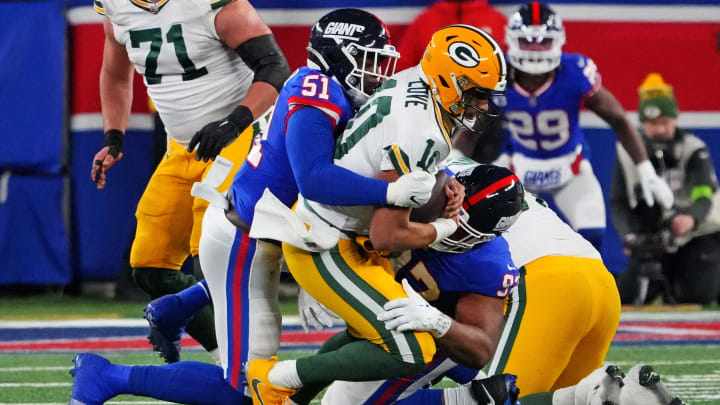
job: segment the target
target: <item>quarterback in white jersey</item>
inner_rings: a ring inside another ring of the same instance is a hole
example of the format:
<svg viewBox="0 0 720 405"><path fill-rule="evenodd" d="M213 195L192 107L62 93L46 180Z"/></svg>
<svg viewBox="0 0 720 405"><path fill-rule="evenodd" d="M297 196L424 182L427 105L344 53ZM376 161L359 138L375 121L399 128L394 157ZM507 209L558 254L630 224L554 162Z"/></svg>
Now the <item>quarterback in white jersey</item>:
<svg viewBox="0 0 720 405"><path fill-rule="evenodd" d="M313 251L284 243L283 252L287 264L296 281L313 297L346 321L351 342L339 337L337 350L292 361L251 360L246 378L254 385L261 385L279 399L294 394L296 388L307 387L307 392L334 380L364 381L405 376L421 371L432 358L436 349L432 334L425 332L400 332L389 330L376 318L388 301L408 296L402 286L396 281L386 252L426 246L453 233L458 226L452 216L457 216L464 194L460 186L447 191L449 202L458 206L445 212L449 218L440 218L428 224L409 221L410 209L383 206L344 208L320 205L303 199L296 205L299 216L312 228L335 233L334 245ZM449 135L456 125L463 125L473 130L483 126L491 94L505 90L506 69L501 47L487 34L471 26L457 25L443 28L434 34L420 65L396 74L382 85L348 124L343 135L336 143L334 163L365 176L392 181L407 173L436 173L450 152L451 145ZM259 224L257 206L253 228Z"/></svg>
<svg viewBox="0 0 720 405"><path fill-rule="evenodd" d="M220 155L229 161L228 175L217 188L222 192L230 186L235 173L247 155L254 135L267 120L259 119L271 107L291 71L270 30L247 0L94 0L95 10L104 16L105 41L100 79L100 95L106 141L93 159L92 178L99 190L106 187L106 171L122 158L122 144L131 110L133 69L142 75L150 97L168 132L167 151L151 178L137 207L137 228L129 257L135 282L154 299L183 289L198 282L196 277L201 277L198 255L202 219L208 203L189 194L193 185L208 174L213 159ZM194 316L186 331L211 352L217 348L210 309L206 308ZM170 341L179 341L180 335L166 336L161 331L161 320L152 315L153 308L148 306L152 343L170 363L178 360L177 350L169 356ZM195 259L195 277L178 271L189 255Z"/></svg>
<svg viewBox="0 0 720 405"><path fill-rule="evenodd" d="M437 116L432 113L433 105L430 92L420 65L401 71L387 81L349 122L342 136L336 143L335 164L367 177L378 178L386 171L400 176L407 173L420 170L435 175L450 152L451 146L450 138L442 128ZM375 206L331 206L300 198L297 210L305 222L311 225L326 221L343 232L345 238L350 234L369 235L370 222Z"/></svg>

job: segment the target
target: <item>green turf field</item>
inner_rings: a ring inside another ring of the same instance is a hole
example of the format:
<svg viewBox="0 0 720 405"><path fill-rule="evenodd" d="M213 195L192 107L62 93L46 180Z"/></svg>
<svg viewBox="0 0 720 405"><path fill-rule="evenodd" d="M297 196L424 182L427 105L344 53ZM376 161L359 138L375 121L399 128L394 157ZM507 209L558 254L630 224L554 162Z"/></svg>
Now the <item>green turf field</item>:
<svg viewBox="0 0 720 405"><path fill-rule="evenodd" d="M645 362L653 365L676 395L684 399L686 403L699 405L720 404L720 346L684 345L669 346L613 346L606 359L626 370L638 362ZM10 404L43 405L53 404L62 405L68 401L73 378L68 374L74 353L51 354L18 353L4 353L0 351L0 405ZM116 302L85 298L55 297L32 297L28 298L0 298L0 320L107 318L139 318L144 302ZM115 364L163 364L151 351L126 353L112 352L105 353ZM151 399L128 396L119 396L108 403L119 404L131 403L135 405L163 403ZM210 361L209 355L199 351L183 352L183 360ZM287 314L296 313L294 299L285 299L283 303L283 312ZM280 353L280 358L292 358L306 355L310 352L293 352L285 351ZM445 381L440 384L453 384Z"/></svg>
<svg viewBox="0 0 720 405"><path fill-rule="evenodd" d="M720 346L660 346L656 347L612 347L608 356L608 360L626 370L636 362L651 362L673 391L684 399L686 403L699 405L720 404ZM69 397L72 381L68 371L72 364L72 354L0 354L0 404L65 404ZM109 354L108 358L115 363L124 364L162 364L159 358L149 353ZM120 396L113 399L109 404L117 404L130 402L141 403L162 403L150 399L128 396ZM183 358L189 360L209 361L209 357L203 352L190 352L184 354ZM300 357L308 352L281 352L281 358Z"/></svg>

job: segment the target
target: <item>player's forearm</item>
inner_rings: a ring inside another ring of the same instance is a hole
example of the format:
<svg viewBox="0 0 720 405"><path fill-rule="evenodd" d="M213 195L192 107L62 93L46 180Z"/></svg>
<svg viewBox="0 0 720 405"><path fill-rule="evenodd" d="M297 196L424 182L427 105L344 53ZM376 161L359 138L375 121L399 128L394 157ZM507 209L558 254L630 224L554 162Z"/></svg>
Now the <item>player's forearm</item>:
<svg viewBox="0 0 720 405"><path fill-rule="evenodd" d="M125 132L130 115L133 95L133 74L132 70L128 71L125 76L102 68L100 76L100 95L104 130L115 129Z"/></svg>
<svg viewBox="0 0 720 405"><path fill-rule="evenodd" d="M489 362L493 355L496 348L495 342L481 328L461 323L457 321L453 320L450 328L447 333L436 341L438 348L451 359L457 363L464 366L477 369L481 369Z"/></svg>
<svg viewBox="0 0 720 405"><path fill-rule="evenodd" d="M432 225L407 221L404 223L400 221L396 222L387 221L382 219L377 219L374 215L370 228L370 239L375 249L395 252L426 247L435 241L437 234L436 230ZM408 209L404 209L388 207L375 210L398 210L409 211ZM381 215L379 218L385 217Z"/></svg>
<svg viewBox="0 0 720 405"><path fill-rule="evenodd" d="M248 89L246 97L239 103L249 108L252 113L254 119L256 119L269 109L276 101L278 94L277 90L271 84L264 82L258 81L253 83Z"/></svg>
<svg viewBox="0 0 720 405"><path fill-rule="evenodd" d="M648 155L639 133L633 128L628 120L624 118L620 120L615 120L618 122L611 122L611 126L621 144L631 157L636 164L648 159Z"/></svg>

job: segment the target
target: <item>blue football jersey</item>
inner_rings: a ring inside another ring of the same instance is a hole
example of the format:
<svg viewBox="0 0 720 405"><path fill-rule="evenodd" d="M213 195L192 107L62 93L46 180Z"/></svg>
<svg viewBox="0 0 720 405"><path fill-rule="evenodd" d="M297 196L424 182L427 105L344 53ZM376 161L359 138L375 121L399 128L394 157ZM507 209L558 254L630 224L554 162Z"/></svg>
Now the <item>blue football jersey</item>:
<svg viewBox="0 0 720 405"><path fill-rule="evenodd" d="M502 109L506 134L509 138L509 146L513 152L537 159L544 159L562 156L575 151L578 145L584 144L584 136L579 124L579 112L585 98L592 94L600 87L601 79L596 66L590 58L577 54L563 54L552 82L531 95L515 83L508 87L505 104Z"/></svg>
<svg viewBox="0 0 720 405"><path fill-rule="evenodd" d="M406 278L412 287L423 295L428 302L449 316L454 317L456 304L463 294L472 293L501 298L508 296L519 281L519 273L512 261L508 245L503 237L498 237L490 241L477 245L471 250L461 254L419 249L412 250L410 260L396 271L396 281Z"/></svg>
<svg viewBox="0 0 720 405"><path fill-rule="evenodd" d="M319 71L306 67L301 67L285 83L278 96L268 130L256 137L246 160L238 171L231 186L231 195L237 211L241 218L248 224L252 223L255 205L266 188L290 208L298 198L298 190L289 161L285 141L286 122L292 113L301 107L310 106L320 109L334 122L336 134L340 134L348 120L353 116L354 112L352 105L345 95L340 84Z"/></svg>

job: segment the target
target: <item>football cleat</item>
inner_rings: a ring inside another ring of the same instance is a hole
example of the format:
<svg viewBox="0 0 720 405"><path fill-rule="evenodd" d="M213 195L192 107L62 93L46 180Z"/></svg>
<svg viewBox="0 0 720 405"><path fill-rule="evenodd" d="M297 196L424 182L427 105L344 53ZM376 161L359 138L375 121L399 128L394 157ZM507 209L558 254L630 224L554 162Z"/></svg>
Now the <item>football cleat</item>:
<svg viewBox="0 0 720 405"><path fill-rule="evenodd" d="M192 318L193 314L188 315L180 298L174 294L169 294L151 301L144 309L144 314L143 318L148 321L150 328L148 337L148 341L152 344L153 350L159 352L159 355L168 363L174 363L180 361L181 339L185 327Z"/></svg>
<svg viewBox="0 0 720 405"><path fill-rule="evenodd" d="M270 359L252 359L248 365L247 380L251 393L254 405L285 405L290 403L289 397L295 393L296 389L287 388L274 385L269 382L268 374L279 359L275 356Z"/></svg>
<svg viewBox="0 0 720 405"><path fill-rule="evenodd" d="M679 398L674 396L661 381L660 376L650 365L639 364L632 367L624 379L624 385L620 394L620 405L684 405L684 402Z"/></svg>
<svg viewBox="0 0 720 405"><path fill-rule="evenodd" d="M74 366L69 372L73 378L73 383L70 400L67 405L101 405L116 395L104 379L105 374L104 372L111 364L108 360L98 355L91 353L82 353L75 356L73 360Z"/></svg>
<svg viewBox="0 0 720 405"><path fill-rule="evenodd" d="M623 375L620 369L614 365L609 365L598 368L579 382L575 387L574 395L575 397L575 404L598 405L618 405L620 400L620 393L623 386Z"/></svg>
<svg viewBox="0 0 720 405"><path fill-rule="evenodd" d="M474 398L478 404L483 405L497 404L498 405L516 405L519 394L519 390L515 384L517 377L511 374L500 374L481 379L471 381L471 390Z"/></svg>

